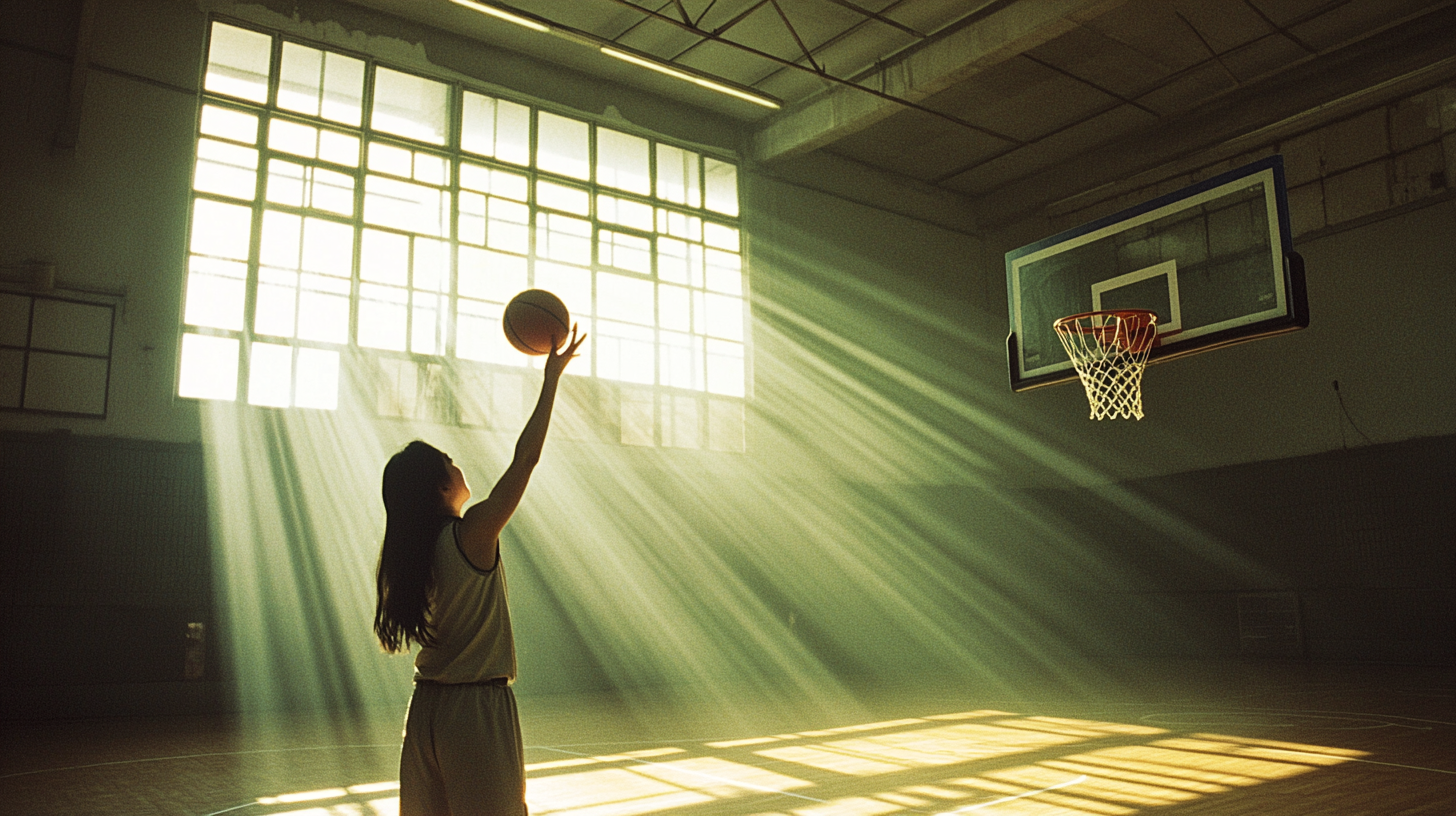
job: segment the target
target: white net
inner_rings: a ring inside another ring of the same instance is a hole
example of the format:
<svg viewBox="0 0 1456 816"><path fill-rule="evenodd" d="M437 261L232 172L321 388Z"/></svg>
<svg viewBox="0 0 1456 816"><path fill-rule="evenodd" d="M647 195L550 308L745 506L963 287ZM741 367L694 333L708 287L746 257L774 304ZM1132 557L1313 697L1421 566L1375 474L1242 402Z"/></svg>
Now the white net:
<svg viewBox="0 0 1456 816"><path fill-rule="evenodd" d="M1122 418L1142 419L1141 378L1156 337L1156 314L1150 311L1129 310L1112 312L1091 312L1060 319L1053 324L1085 388L1093 419Z"/></svg>

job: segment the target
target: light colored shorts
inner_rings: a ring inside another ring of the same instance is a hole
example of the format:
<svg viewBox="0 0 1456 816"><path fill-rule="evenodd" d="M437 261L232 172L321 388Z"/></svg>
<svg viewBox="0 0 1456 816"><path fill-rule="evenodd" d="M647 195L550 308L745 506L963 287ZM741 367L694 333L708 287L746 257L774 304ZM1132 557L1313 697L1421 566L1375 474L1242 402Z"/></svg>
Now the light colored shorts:
<svg viewBox="0 0 1456 816"><path fill-rule="evenodd" d="M516 702L511 688L503 684L443 684L417 682L408 710L400 766L400 816L526 816L524 758Z"/></svg>

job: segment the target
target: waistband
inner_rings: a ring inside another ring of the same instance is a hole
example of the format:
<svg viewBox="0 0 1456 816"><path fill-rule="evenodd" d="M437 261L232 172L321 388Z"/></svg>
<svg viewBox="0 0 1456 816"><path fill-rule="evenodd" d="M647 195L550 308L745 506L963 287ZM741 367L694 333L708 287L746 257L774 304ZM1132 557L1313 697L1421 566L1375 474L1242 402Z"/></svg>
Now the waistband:
<svg viewBox="0 0 1456 816"><path fill-rule="evenodd" d="M415 685L420 686L433 686L440 687L463 686L508 686L510 683L510 678L504 677L497 677L485 680L459 683L447 683L428 679L418 678L414 680Z"/></svg>

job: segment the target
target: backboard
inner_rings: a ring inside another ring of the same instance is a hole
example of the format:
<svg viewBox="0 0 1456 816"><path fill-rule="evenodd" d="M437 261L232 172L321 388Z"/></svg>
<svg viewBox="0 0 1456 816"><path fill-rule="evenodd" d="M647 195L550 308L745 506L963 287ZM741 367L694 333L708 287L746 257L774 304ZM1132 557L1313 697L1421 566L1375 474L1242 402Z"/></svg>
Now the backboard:
<svg viewBox="0 0 1456 816"><path fill-rule="evenodd" d="M1118 309L1148 309L1157 313L1158 340L1149 357L1151 363L1307 327L1308 317L1302 258L1292 251L1282 158L1276 155L1006 253L1010 332L1007 340L1011 388L1016 391L1077 379L1076 371L1051 326L1056 319L1083 312Z"/></svg>

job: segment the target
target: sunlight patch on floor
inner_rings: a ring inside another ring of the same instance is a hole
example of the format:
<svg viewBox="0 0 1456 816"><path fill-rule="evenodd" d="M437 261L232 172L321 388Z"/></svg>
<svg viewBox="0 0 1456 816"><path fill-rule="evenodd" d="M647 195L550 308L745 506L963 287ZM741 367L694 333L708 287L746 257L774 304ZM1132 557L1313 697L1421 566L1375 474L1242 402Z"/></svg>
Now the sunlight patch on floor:
<svg viewBox="0 0 1456 816"><path fill-rule="evenodd" d="M536 816L645 816L691 807L696 814L751 814L755 816L882 816L886 814L1037 816L1067 813L1112 816L1140 813L1335 766L1365 756L1362 752L1332 747L1203 733L1172 735L1165 729L1125 723L1016 714L985 710L861 724L789 734L595 754L542 746L532 748L570 755L528 765L528 803ZM259 812L280 816L390 816L398 810L397 798L378 798L377 794L398 787L394 781L282 794L257 799Z"/></svg>

